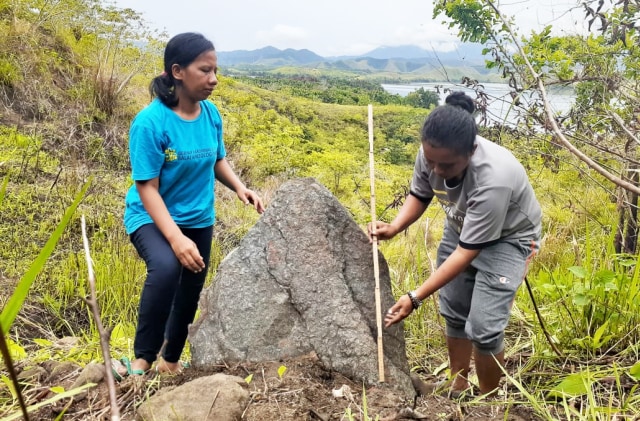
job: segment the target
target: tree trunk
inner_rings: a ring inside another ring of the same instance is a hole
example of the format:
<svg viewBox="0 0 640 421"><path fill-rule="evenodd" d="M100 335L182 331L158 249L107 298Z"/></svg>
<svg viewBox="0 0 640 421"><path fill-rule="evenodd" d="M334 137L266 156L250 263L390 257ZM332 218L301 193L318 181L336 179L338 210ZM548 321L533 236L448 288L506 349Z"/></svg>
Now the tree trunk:
<svg viewBox="0 0 640 421"><path fill-rule="evenodd" d="M625 253L636 254L638 235L638 194L634 192L630 191L621 190L618 203L619 222L618 223L618 231L615 237L615 247L616 253ZM639 185L638 165L633 165L629 170L629 178L634 185Z"/></svg>

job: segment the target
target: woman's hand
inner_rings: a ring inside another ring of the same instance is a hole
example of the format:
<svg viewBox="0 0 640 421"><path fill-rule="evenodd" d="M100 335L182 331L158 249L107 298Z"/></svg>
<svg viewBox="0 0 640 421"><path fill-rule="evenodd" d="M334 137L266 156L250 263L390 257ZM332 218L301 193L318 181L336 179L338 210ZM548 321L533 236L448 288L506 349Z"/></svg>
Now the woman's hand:
<svg viewBox="0 0 640 421"><path fill-rule="evenodd" d="M173 251L180 262L185 268L195 273L198 273L205 269L205 263L195 243L190 239L184 235L180 235L170 243Z"/></svg>
<svg viewBox="0 0 640 421"><path fill-rule="evenodd" d="M404 295L400 297L396 303L389 309L385 315L385 327L388 327L403 320L405 318L413 311L413 305L408 295L404 293Z"/></svg>
<svg viewBox="0 0 640 421"><path fill-rule="evenodd" d="M169 243L174 253L182 265L187 269L196 273L202 271L205 267L205 263L195 243L183 234L169 213L163 199L159 193L159 179L158 177L148 180L136 181L136 186L142 202L145 208L158 228L162 233Z"/></svg>
<svg viewBox="0 0 640 421"><path fill-rule="evenodd" d="M375 235L378 240L387 240L393 238L398 232L396 228L391 224L380 221L375 221ZM373 228L372 223L368 223L367 228L368 234L370 239L370 243L374 242L373 241Z"/></svg>
<svg viewBox="0 0 640 421"><path fill-rule="evenodd" d="M249 189L245 188L238 191L237 194L238 198L246 205L252 204L258 213L261 214L264 212L265 208L261 198L253 191Z"/></svg>

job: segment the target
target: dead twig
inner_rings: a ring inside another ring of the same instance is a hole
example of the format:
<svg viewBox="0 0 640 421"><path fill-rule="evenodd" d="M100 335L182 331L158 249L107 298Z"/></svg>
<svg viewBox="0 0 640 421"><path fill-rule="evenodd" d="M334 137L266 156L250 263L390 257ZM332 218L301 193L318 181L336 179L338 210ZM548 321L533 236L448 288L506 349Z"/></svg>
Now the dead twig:
<svg viewBox="0 0 640 421"><path fill-rule="evenodd" d="M205 420L208 420L210 416L214 406L216 400L220 391L219 388L216 392L216 393L213 398L212 402L208 411L207 416Z"/></svg>
<svg viewBox="0 0 640 421"><path fill-rule="evenodd" d="M100 344L105 364L105 368L111 409L111 421L120 421L120 410L117 401L116 388L113 374L111 370L111 360L109 343L110 341L110 332L105 329L101 320L95 285L95 278L86 229L85 215L82 215L81 223L83 244L87 263L88 275L88 280L90 288L90 295L85 301L91 312L99 332Z"/></svg>
<svg viewBox="0 0 640 421"><path fill-rule="evenodd" d="M563 353L559 350L553 341L550 334L547 330L540 312L531 287L526 276L525 275L524 281L525 283L534 307L535 312L544 334L553 351L560 357L564 357Z"/></svg>
<svg viewBox="0 0 640 421"><path fill-rule="evenodd" d="M317 418L318 420L323 421L329 421L329 420L328 416L322 414L312 408L308 410L310 414L311 415Z"/></svg>

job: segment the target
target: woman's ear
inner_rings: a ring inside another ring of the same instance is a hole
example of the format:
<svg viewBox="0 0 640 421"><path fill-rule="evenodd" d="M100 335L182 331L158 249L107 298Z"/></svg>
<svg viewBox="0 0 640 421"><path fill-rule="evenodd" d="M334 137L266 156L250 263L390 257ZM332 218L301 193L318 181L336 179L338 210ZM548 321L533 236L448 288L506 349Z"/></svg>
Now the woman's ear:
<svg viewBox="0 0 640 421"><path fill-rule="evenodd" d="M177 64L173 64L171 67L171 70L173 78L177 80L181 80L182 78L182 70L181 66Z"/></svg>

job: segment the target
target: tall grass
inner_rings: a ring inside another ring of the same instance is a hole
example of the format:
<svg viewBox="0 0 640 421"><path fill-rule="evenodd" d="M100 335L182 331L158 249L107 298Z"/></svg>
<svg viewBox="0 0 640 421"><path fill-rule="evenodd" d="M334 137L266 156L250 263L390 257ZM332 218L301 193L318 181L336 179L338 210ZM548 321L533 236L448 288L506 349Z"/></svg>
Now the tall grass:
<svg viewBox="0 0 640 421"><path fill-rule="evenodd" d="M616 416L631 418L640 416L638 381L640 377L640 278L638 256L615 254L611 245L616 221L615 210L604 192L592 188L566 169L554 174L542 167L532 178L544 211L544 241L541 255L535 260L528 277L553 340L566 356L555 356L541 331L531 301L523 288L518 294L506 338L507 375L505 387L511 403L525 404L545 419L609 419ZM78 170L60 167L41 153L39 139L8 132L9 141L0 143L0 151L10 163L0 185L3 275L13 281L34 261L55 228L55 222L73 200L76 183L88 175ZM96 329L82 298L87 294L78 215L70 220L46 266L36 277L26 302L43 310L41 314L20 312L18 321L24 329L12 334L16 351L23 345L36 360L51 358L71 358L84 363L100 357ZM77 210L87 215L100 306L104 324L112 329L113 352L130 353L145 268L122 228L123 197L130 182L124 174L98 174ZM444 216L435 203L420 222L390 241L381 242L380 250L389 264L393 293L397 298L421 284L433 270ZM436 295L404 321L408 357L412 370L433 375L443 375L447 369L447 355L444 340L444 323L439 314ZM254 210L241 204L232 192L219 188L216 203L218 222L215 228L209 283L221 261L238 243L258 218ZM29 325L47 326L53 338L76 335L81 341L74 352L64 356L56 354L49 338L23 334ZM345 203L361 225L368 209L365 192L358 191ZM393 198L401 171L376 187L381 197ZM268 203L281 180L271 176L257 187ZM382 217L391 221L396 209L388 209ZM0 398L12 399L3 392ZM17 352L23 359L28 354Z"/></svg>

